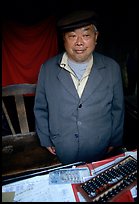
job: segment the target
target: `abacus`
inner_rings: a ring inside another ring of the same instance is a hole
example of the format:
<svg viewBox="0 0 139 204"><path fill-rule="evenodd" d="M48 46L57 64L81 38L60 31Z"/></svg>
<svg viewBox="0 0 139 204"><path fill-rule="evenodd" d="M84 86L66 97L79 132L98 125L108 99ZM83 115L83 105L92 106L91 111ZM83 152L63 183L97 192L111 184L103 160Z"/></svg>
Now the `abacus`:
<svg viewBox="0 0 139 204"><path fill-rule="evenodd" d="M133 156L127 156L127 157L123 159L109 168L103 171L94 177L85 182L78 184L77 187L78 190L86 200L86 201L91 202L114 202L117 196L121 194L124 191L130 189L137 184L137 160L132 157Z"/></svg>

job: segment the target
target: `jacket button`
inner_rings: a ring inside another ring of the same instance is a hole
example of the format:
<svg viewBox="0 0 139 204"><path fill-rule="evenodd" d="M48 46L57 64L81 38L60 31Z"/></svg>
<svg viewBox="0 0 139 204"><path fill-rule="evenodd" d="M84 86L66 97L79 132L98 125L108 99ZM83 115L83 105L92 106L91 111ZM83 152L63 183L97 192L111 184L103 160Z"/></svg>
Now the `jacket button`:
<svg viewBox="0 0 139 204"><path fill-rule="evenodd" d="M78 104L80 105L77 107L81 108L82 106L82 104Z"/></svg>
<svg viewBox="0 0 139 204"><path fill-rule="evenodd" d="M75 137L78 138L80 136L77 134L75 134Z"/></svg>
<svg viewBox="0 0 139 204"><path fill-rule="evenodd" d="M79 121L76 123L80 126L82 123L83 122Z"/></svg>

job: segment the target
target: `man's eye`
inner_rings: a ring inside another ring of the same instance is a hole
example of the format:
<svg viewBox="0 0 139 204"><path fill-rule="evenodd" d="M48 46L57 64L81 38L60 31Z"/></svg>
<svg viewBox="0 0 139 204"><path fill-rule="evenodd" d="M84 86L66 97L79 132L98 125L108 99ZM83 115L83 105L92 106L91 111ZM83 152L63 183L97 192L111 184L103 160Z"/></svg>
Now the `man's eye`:
<svg viewBox="0 0 139 204"><path fill-rule="evenodd" d="M89 34L85 34L84 37L89 37L90 35Z"/></svg>
<svg viewBox="0 0 139 204"><path fill-rule="evenodd" d="M76 35L69 35L70 38L72 38L76 37Z"/></svg>

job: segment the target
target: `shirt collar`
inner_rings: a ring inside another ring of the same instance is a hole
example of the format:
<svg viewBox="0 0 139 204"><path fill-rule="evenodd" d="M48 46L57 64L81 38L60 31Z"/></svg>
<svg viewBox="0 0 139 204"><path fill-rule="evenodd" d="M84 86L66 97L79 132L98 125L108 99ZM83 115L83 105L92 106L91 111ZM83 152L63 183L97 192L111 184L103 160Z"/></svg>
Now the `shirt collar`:
<svg viewBox="0 0 139 204"><path fill-rule="evenodd" d="M60 62L60 67L65 69L69 71L70 73L74 73L72 70L68 65L68 57L66 52L65 51L62 57L61 64ZM88 75L90 72L93 65L93 53L92 56L90 60L89 61L87 68L85 72L85 75Z"/></svg>

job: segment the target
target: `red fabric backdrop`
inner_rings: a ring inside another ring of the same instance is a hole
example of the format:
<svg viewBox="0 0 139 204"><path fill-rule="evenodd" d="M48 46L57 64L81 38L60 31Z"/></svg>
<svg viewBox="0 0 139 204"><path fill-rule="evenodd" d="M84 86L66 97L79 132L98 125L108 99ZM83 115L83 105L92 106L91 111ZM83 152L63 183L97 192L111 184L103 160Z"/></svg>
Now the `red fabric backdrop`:
<svg viewBox="0 0 139 204"><path fill-rule="evenodd" d="M4 23L2 31L2 86L13 84L26 83L36 83L41 64L46 60L58 53L58 48L56 28L55 20L54 16L50 16L45 20L38 23L30 26L13 22L8 22Z"/></svg>

